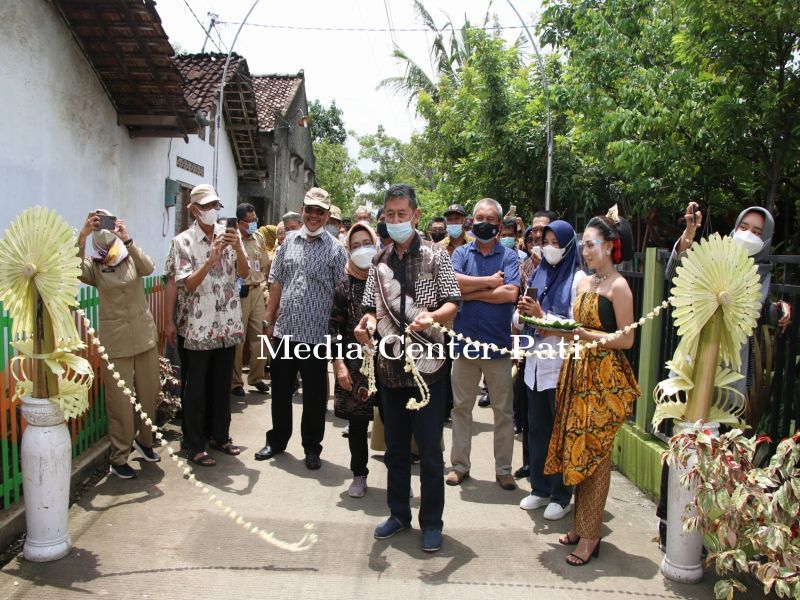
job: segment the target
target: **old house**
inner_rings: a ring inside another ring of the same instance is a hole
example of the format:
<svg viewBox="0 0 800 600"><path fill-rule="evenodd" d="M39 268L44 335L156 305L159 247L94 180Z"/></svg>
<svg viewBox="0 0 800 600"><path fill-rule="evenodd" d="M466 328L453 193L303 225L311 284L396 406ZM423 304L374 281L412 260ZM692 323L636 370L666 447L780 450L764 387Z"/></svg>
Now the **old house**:
<svg viewBox="0 0 800 600"><path fill-rule="evenodd" d="M288 210L299 210L306 190L315 185L315 167L309 125L304 73L301 71L295 75L257 75L252 78L258 113L259 140L266 153L268 170L271 176L264 191L264 196L268 209L266 216L270 222L275 222Z"/></svg>

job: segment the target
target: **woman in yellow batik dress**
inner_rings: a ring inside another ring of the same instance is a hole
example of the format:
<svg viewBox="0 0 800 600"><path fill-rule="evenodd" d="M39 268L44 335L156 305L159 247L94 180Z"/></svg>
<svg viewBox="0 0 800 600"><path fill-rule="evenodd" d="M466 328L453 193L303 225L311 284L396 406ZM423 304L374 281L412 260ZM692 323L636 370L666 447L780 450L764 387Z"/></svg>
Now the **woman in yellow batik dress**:
<svg viewBox="0 0 800 600"><path fill-rule="evenodd" d="M634 402L640 393L634 374L622 351L633 346L635 332L631 332L592 349L581 348L577 357L572 356L563 362L557 389L555 422L544 470L546 474L562 473L565 485L575 486L574 527L559 539L560 544L577 547L566 558L567 564L581 566L598 556L603 513L609 489L611 465L610 455L614 437L627 416L631 414ZM632 257L632 241L629 228L625 222L616 223L608 217L595 217L589 222L583 235L583 252L587 265L594 273L579 283L573 311L575 320L583 326L564 336L568 339L577 334L583 342L596 341L633 323L633 297L626 280L613 266Z"/></svg>

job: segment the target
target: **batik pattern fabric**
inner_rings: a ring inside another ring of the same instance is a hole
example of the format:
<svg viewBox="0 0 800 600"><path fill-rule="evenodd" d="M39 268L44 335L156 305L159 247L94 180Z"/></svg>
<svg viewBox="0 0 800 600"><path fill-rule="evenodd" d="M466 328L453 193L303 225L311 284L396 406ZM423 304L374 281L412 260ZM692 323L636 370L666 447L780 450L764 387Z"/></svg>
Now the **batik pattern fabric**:
<svg viewBox="0 0 800 600"><path fill-rule="evenodd" d="M235 346L243 340L243 327L240 302L236 281L236 255L233 249L229 246L224 249L221 256L211 267L202 281L195 290L191 291L185 286L185 280L205 263L211 255L211 241L196 224L175 237L176 264L175 279L177 284L184 289L188 305L187 320L185 330L185 348L189 350L210 350ZM213 237L224 234L224 226L216 225Z"/></svg>
<svg viewBox="0 0 800 600"><path fill-rule="evenodd" d="M583 348L578 359L570 357L563 362L557 388L555 421L544 470L545 474L562 473L565 485L577 485L593 474L599 464L609 456L615 435L627 417L631 414L634 401L641 394L632 369L623 351L599 346L592 349ZM574 319L588 329L610 332L604 329L600 316L599 303L604 302L611 304L609 299L593 292L583 292L576 298L574 306Z"/></svg>

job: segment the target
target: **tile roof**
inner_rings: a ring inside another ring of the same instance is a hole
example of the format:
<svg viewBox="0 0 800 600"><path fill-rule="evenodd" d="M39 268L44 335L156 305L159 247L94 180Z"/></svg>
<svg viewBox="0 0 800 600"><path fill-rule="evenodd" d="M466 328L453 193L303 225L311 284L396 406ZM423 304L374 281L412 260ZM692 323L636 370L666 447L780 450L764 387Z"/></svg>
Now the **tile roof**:
<svg viewBox="0 0 800 600"><path fill-rule="evenodd" d="M119 122L128 127L132 136L184 137L198 131L198 123L183 94L183 81L172 61L174 51L163 28L153 0L53 0L79 46L97 75L119 117Z"/></svg>
<svg viewBox="0 0 800 600"><path fill-rule="evenodd" d="M229 64L225 79L224 108L223 113L227 133L231 142L237 167L238 176L249 181L262 182L267 175L265 152L258 139L259 128L255 94L246 59L234 53ZM193 110L205 112L209 116L218 99L220 84L227 54L189 54L175 57L175 64L185 80L184 88L186 99Z"/></svg>
<svg viewBox="0 0 800 600"><path fill-rule="evenodd" d="M276 112L283 116L291 103L304 79L302 71L295 75L282 75L278 74L268 75L255 75L252 79L257 104L259 131L271 131L275 129Z"/></svg>

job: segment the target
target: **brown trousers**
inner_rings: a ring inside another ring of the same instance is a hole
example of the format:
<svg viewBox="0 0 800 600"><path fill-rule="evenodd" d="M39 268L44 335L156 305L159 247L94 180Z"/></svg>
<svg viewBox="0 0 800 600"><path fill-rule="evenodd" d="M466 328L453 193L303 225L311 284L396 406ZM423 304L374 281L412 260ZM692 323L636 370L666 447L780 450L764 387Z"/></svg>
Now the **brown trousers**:
<svg viewBox="0 0 800 600"><path fill-rule="evenodd" d="M110 462L114 465L121 465L127 461L134 438L143 446L152 447L153 437L152 429L144 424L126 396L113 378L107 377L105 381L105 397L108 414L108 431L111 444ZM143 410L155 424L157 403L160 389L159 354L157 347L131 357L117 357L111 359L121 378L135 395Z"/></svg>
<svg viewBox="0 0 800 600"><path fill-rule="evenodd" d="M244 327L245 338L243 342L237 345L236 350L231 387L243 386L242 369L244 349L246 344L248 351L249 371L247 379L248 385L253 385L264 379L264 369L267 361L259 358L261 354L261 340L259 336L263 331L262 325L265 315L265 305L262 287L255 287L250 289L247 297L241 299L242 320Z"/></svg>
<svg viewBox="0 0 800 600"><path fill-rule="evenodd" d="M593 474L576 486L574 494L574 532L582 538L591 539L600 538L604 510L610 485L611 461L610 456L608 456L598 464Z"/></svg>

